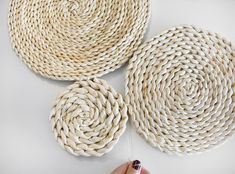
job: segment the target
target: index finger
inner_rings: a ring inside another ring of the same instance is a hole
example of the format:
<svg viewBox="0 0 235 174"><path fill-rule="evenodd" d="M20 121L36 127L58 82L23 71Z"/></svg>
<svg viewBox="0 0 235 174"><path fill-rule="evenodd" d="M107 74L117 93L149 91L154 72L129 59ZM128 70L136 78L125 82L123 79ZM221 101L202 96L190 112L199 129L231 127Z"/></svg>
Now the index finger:
<svg viewBox="0 0 235 174"><path fill-rule="evenodd" d="M144 168L142 166L141 174L150 174L150 172Z"/></svg>

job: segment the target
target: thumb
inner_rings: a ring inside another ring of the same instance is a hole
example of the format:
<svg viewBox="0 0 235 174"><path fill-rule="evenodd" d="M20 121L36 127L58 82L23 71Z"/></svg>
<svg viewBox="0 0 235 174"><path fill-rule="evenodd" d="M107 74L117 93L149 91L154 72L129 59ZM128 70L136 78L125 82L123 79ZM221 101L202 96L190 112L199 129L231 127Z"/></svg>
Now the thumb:
<svg viewBox="0 0 235 174"><path fill-rule="evenodd" d="M141 162L138 160L133 161L131 164L129 164L126 174L140 174L141 172Z"/></svg>

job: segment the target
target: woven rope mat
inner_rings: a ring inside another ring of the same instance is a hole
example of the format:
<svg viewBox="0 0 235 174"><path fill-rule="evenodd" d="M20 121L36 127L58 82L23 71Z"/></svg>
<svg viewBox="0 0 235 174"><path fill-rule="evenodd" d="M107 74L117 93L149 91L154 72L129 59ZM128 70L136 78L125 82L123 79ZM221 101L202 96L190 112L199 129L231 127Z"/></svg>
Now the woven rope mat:
<svg viewBox="0 0 235 174"><path fill-rule="evenodd" d="M31 70L48 78L60 80L75 80L88 77L97 77L112 71L118 68L130 58L141 42L146 28L149 15L149 0L102 0L98 1L94 0L61 0L57 1L43 0L32 0L28 1L22 0L11 0L9 16L9 31L13 48L28 66Z"/></svg>
<svg viewBox="0 0 235 174"><path fill-rule="evenodd" d="M215 33L210 32L191 26L178 26L170 29L160 34L150 41L141 46L130 61L127 73L127 101L129 114L138 132L152 145L159 148L162 151L172 154L188 154L202 152L220 144L234 133L235 126L235 116L234 111L235 101L235 53L230 43Z"/></svg>
<svg viewBox="0 0 235 174"><path fill-rule="evenodd" d="M127 116L127 108L120 94L119 94L103 80L94 79L92 80L81 80L68 87L56 101L51 113L51 117L50 118L53 131L56 139L63 148L69 152L77 156L81 155L84 156L101 156L105 153L109 152L117 142L125 130L128 117Z"/></svg>

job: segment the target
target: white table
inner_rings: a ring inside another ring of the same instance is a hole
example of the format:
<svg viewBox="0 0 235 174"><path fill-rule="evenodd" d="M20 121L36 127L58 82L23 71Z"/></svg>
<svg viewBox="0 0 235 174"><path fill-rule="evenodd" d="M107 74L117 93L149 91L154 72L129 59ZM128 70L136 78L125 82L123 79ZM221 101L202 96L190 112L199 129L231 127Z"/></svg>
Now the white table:
<svg viewBox="0 0 235 174"><path fill-rule="evenodd" d="M101 158L89 158L75 157L64 151L55 140L50 127L49 118L50 109L57 95L65 89L71 82L63 82L48 80L31 72L21 61L12 50L10 44L7 25L8 0L0 0L0 55L1 59L0 68L0 174L43 174L107 174L118 165L130 159L140 159L147 168L154 174L172 174L176 173L185 174L235 174L235 136L223 145L209 152L203 154L184 157L170 156L160 152L146 143L144 139L137 135L133 127L129 127L113 150L108 154ZM235 0L152 0L152 12L150 25L147 33L146 40L150 39L158 33L171 26L183 24L193 24L197 26L217 32L235 44ZM124 78L126 66L114 72L103 77L120 92L124 95Z"/></svg>

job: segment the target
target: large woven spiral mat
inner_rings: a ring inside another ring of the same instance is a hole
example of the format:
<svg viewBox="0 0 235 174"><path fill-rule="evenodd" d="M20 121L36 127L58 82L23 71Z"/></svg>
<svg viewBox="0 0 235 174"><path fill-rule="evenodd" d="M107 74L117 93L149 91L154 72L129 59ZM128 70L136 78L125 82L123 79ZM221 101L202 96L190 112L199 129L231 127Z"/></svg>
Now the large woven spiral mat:
<svg viewBox="0 0 235 174"><path fill-rule="evenodd" d="M11 0L9 16L9 31L13 47L17 53L28 66L31 70L48 78L60 80L75 80L88 77L97 77L114 70L127 61L140 44L143 38L149 16L149 0L56 0Z"/></svg>
<svg viewBox="0 0 235 174"><path fill-rule="evenodd" d="M69 152L77 156L81 155L84 156L101 156L111 150L125 130L128 117L127 116L127 108L121 95L119 94L103 80L94 79L92 80L81 80L68 87L64 93L58 98L52 110L50 119L53 131L56 138L60 145Z"/></svg>
<svg viewBox="0 0 235 174"><path fill-rule="evenodd" d="M235 126L235 93L235 52L230 43L215 33L207 31L191 26L178 26L170 29L160 34L150 41L141 46L130 61L127 74L127 97L128 111L138 133L144 136L149 143L163 151L172 154L188 154L202 152L212 148L223 142L234 133Z"/></svg>

